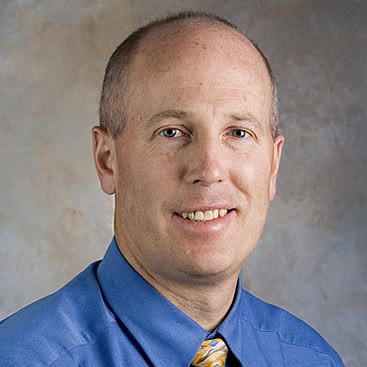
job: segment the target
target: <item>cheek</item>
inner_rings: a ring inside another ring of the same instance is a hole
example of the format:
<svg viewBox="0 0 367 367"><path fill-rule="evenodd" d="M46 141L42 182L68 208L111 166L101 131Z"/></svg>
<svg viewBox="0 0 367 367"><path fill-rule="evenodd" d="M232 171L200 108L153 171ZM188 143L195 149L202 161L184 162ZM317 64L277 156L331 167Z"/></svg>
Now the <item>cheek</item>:
<svg viewBox="0 0 367 367"><path fill-rule="evenodd" d="M232 170L232 179L236 184L237 188L238 186L250 196L259 195L264 193L268 194L268 190L270 174L270 159L266 159L267 155L260 151L258 152L252 152L244 155L233 161Z"/></svg>
<svg viewBox="0 0 367 367"><path fill-rule="evenodd" d="M178 171L179 163L177 154L173 152L164 152L154 151L152 155L147 155L144 160L142 169L140 171L144 185L149 186L149 189L153 191L156 190L167 190L170 186L174 186L176 181Z"/></svg>
<svg viewBox="0 0 367 367"><path fill-rule="evenodd" d="M128 195L132 193L139 198L135 202L146 206L147 202L152 203L157 202L169 194L172 190L178 170L177 167L177 158L174 153L161 153L154 149L141 153L138 151L132 154L125 160L126 164L122 164L119 170L120 174L119 186L121 191L124 195Z"/></svg>

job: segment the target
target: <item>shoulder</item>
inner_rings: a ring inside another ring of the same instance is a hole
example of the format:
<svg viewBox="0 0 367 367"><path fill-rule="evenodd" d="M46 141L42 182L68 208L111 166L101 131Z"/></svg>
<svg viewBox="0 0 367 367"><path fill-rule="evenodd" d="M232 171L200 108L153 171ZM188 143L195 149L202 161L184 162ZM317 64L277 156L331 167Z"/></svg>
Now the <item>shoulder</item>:
<svg viewBox="0 0 367 367"><path fill-rule="evenodd" d="M92 264L69 283L55 293L33 303L24 308L0 322L0 366L49 365L55 360L76 346L87 344L107 323L112 321L105 307L100 307L103 302L96 277L96 270L98 262Z"/></svg>
<svg viewBox="0 0 367 367"><path fill-rule="evenodd" d="M307 366L315 365L332 366L343 367L343 362L335 351L316 330L300 319L281 308L263 301L242 289L241 300L241 320L250 324L258 333L273 333L277 336L283 356L286 365L302 365L300 361L307 360ZM310 363L312 360L314 364Z"/></svg>

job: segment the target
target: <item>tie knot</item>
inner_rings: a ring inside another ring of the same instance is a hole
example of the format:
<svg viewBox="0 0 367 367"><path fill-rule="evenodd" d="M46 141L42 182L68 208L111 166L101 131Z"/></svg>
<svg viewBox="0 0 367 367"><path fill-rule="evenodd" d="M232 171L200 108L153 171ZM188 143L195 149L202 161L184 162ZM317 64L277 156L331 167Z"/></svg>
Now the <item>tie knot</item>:
<svg viewBox="0 0 367 367"><path fill-rule="evenodd" d="M226 345L223 340L219 338L210 339L203 342L194 359L192 362L192 367L224 367L225 365L228 349Z"/></svg>

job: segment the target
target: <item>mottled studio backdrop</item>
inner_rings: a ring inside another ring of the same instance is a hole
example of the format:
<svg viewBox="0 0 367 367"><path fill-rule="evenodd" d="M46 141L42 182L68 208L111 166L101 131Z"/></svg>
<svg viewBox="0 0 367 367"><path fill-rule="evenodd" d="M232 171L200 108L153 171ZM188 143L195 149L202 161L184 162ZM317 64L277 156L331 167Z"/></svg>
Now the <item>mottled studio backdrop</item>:
<svg viewBox="0 0 367 367"><path fill-rule="evenodd" d="M60 287L94 260L101 258L112 236L113 201L100 190L92 159L91 128L97 121L99 91L107 59L119 42L138 25L171 10L204 9L226 16L244 29L263 49L270 59L279 84L281 130L286 137L277 195L272 205L266 230L258 249L243 268L244 286L261 298L284 307L310 323L339 351L347 366L367 366L367 230L366 188L367 153L367 1L271 1L221 0L193 1L171 0L149 1L85 0L33 1L0 0L0 318Z"/></svg>

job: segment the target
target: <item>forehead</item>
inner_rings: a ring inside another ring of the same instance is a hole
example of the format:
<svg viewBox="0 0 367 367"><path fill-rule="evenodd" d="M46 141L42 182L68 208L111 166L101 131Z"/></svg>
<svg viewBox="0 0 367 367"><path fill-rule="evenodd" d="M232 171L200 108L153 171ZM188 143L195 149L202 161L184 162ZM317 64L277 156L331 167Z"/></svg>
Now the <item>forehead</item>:
<svg viewBox="0 0 367 367"><path fill-rule="evenodd" d="M164 58L167 63L172 56L189 54L194 52L201 54L205 50L215 53L219 56L225 52L232 50L240 51L241 46L243 47L248 42L241 34L225 25L213 24L181 23L177 24L168 24L151 32L142 40L140 50L140 55L146 55L150 58L156 56L160 59Z"/></svg>
<svg viewBox="0 0 367 367"><path fill-rule="evenodd" d="M153 31L144 37L138 48L137 53L130 67L128 83L128 101L129 111L136 103L140 104L142 94L146 97L144 103L148 109L158 102L166 101L183 97L190 97L190 90L194 92L193 98L208 97L210 92L210 96L219 99L222 90L226 89L226 95L235 98L240 95L244 99L249 98L241 94L241 90L248 95L253 94L253 99L263 98L270 101L272 92L270 79L263 59L251 42L238 32L225 25L217 24L183 24L167 25Z"/></svg>
<svg viewBox="0 0 367 367"><path fill-rule="evenodd" d="M254 46L244 35L224 24L217 21L203 22L204 23L178 21L177 23L164 25L156 29L149 32L142 40L139 45L135 56L132 63L132 69L139 73L159 74L168 69L174 69L178 70L187 66L192 66L192 63L199 63L198 66L207 63L213 65L236 68L252 69L251 71L260 75L265 79L270 80L266 66L262 57Z"/></svg>

